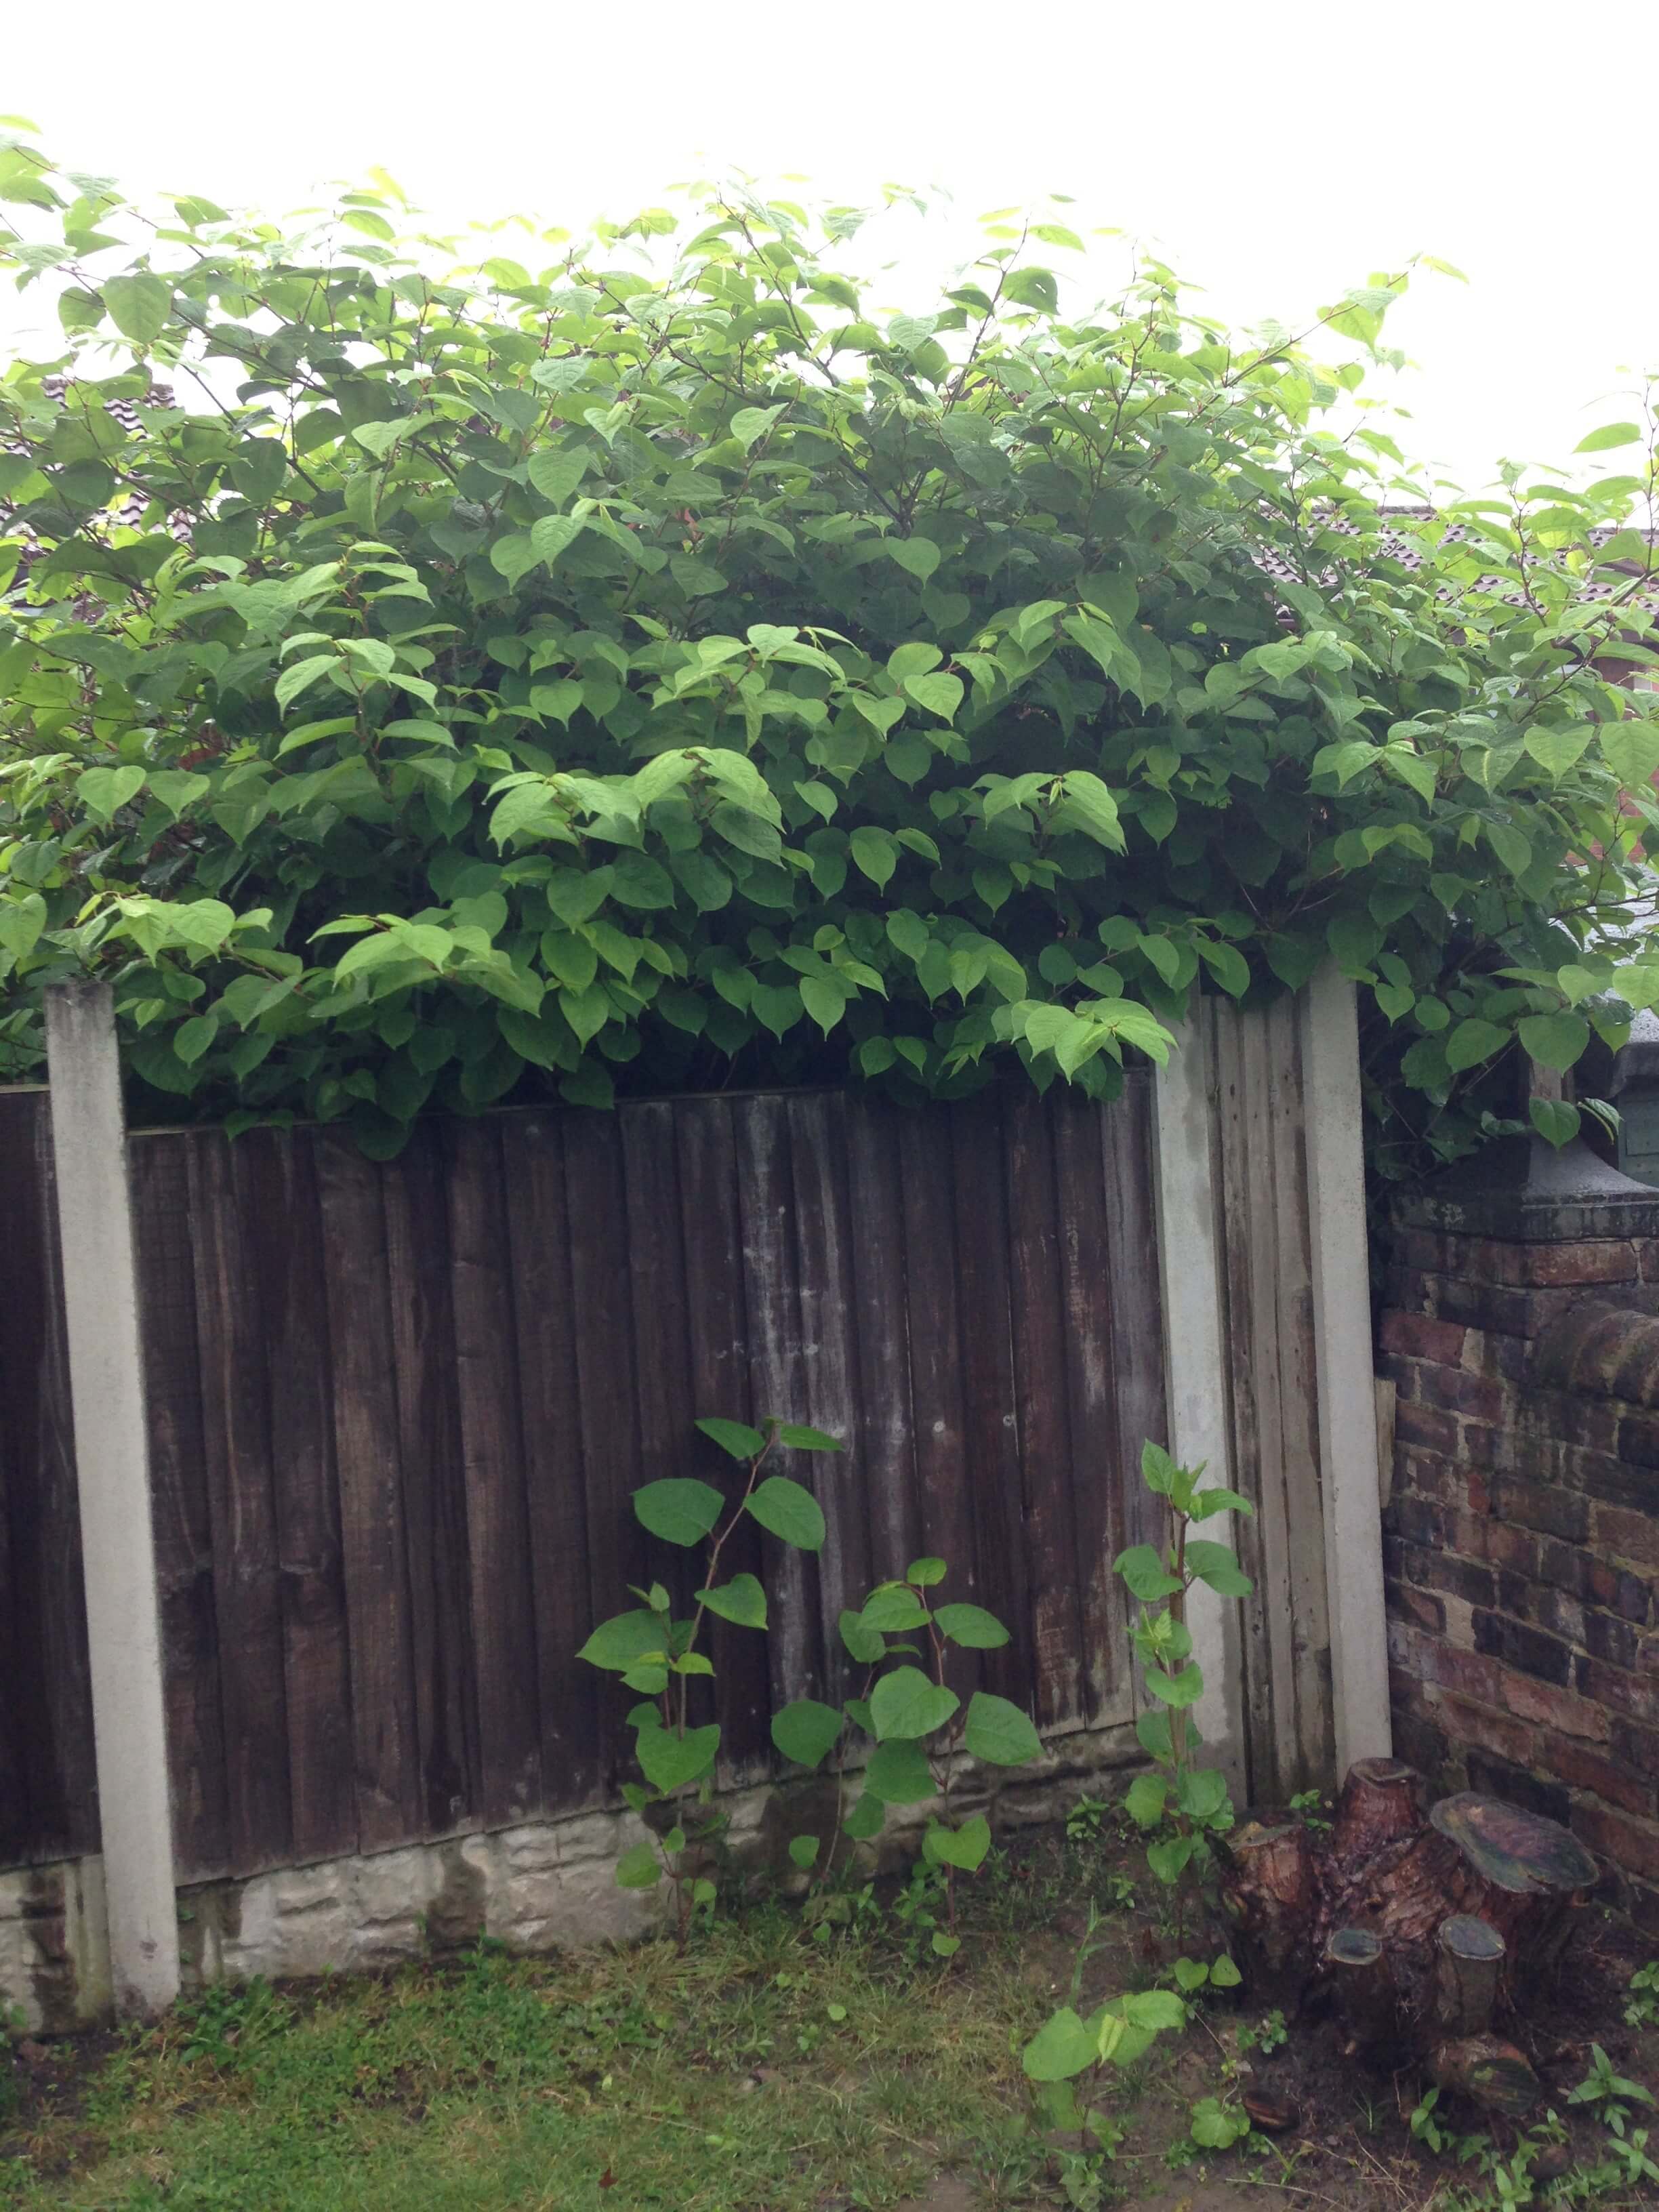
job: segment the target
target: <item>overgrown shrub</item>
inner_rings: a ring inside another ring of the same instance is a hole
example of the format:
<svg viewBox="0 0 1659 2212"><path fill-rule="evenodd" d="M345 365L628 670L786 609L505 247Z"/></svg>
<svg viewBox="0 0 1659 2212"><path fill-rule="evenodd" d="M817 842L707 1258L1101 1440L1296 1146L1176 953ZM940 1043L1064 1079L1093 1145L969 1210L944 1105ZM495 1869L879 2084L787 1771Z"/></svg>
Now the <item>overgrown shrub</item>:
<svg viewBox="0 0 1659 2212"><path fill-rule="evenodd" d="M928 312L891 313L857 275L861 216L712 191L579 241L523 225L452 243L422 236L389 180L286 227L185 198L145 210L15 142L0 156L19 283L57 288L63 354L0 377L0 1073L36 1064L42 985L91 966L113 979L142 1111L347 1116L370 1150L391 1152L428 1102L463 1112L542 1090L599 1104L620 1090L853 1077L948 1095L1011 1060L1103 1093L1204 988L1241 995L1296 985L1330 953L1370 988L1377 1159L1395 1169L1468 1142L1484 1101L1473 1085L1512 1045L1565 1067L1590 1034L1580 1006L1613 983L1635 1005L1659 997L1659 969L1593 949L1635 887L1659 744L1650 700L1616 690L1595 662L1644 622L1648 538L1615 525L1655 486L1652 423L1611 426L1589 443L1641 449L1637 466L1579 494L1545 476L1395 528L1422 557L1409 569L1380 515L1412 489L1359 389L1404 270L1350 294L1300 338L1271 329L1243 343L1192 312L1169 270L1143 257L1102 305L1087 304L1098 265L1060 221L992 220L980 258Z"/></svg>

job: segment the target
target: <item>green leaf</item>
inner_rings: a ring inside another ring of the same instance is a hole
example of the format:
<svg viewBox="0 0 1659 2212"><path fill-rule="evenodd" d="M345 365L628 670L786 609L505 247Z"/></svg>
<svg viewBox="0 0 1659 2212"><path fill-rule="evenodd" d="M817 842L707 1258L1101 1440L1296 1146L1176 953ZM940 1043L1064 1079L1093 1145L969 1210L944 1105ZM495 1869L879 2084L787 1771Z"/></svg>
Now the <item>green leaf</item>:
<svg viewBox="0 0 1659 2212"><path fill-rule="evenodd" d="M947 673L937 672L915 677L904 684L905 695L917 705L947 722L951 720L961 704L965 689L960 679Z"/></svg>
<svg viewBox="0 0 1659 2212"><path fill-rule="evenodd" d="M1173 1963L1173 1972L1178 1988L1184 1995L1190 1995L1209 1981L1209 1965L1183 1956L1176 1958Z"/></svg>
<svg viewBox="0 0 1659 2212"><path fill-rule="evenodd" d="M1579 1133L1581 1118L1578 1107L1568 1102L1534 1097L1528 1100L1528 1113L1534 1127L1549 1143L1559 1149L1571 1142Z"/></svg>
<svg viewBox="0 0 1659 2212"><path fill-rule="evenodd" d="M797 1869L804 1872L809 1872L816 1863L821 1847L821 1839L814 1835L799 1835L791 1838L787 1845L788 1856Z"/></svg>
<svg viewBox="0 0 1659 2212"><path fill-rule="evenodd" d="M662 1877L663 1869L656 1845L652 1841L643 1841L633 1846L618 1859L615 1871L617 1885L625 1889L647 1889L656 1886Z"/></svg>
<svg viewBox="0 0 1659 2212"><path fill-rule="evenodd" d="M911 1589L903 1584L895 1583L878 1587L866 1600L860 1618L866 1631L900 1633L925 1626L928 1617L927 1607Z"/></svg>
<svg viewBox="0 0 1659 2212"><path fill-rule="evenodd" d="M799 1425L787 1424L779 1426L778 1442L785 1447L814 1452L840 1452L845 1448L842 1440L817 1429Z"/></svg>
<svg viewBox="0 0 1659 2212"><path fill-rule="evenodd" d="M635 1750L642 1771L653 1787L666 1795L712 1771L720 1738L720 1726L712 1724L677 1735L660 1727L641 1729L635 1738Z"/></svg>
<svg viewBox="0 0 1659 2212"><path fill-rule="evenodd" d="M1059 2009L1025 2047L1022 2056L1023 2069L1028 2077L1039 2082L1070 2080L1097 2063L1097 2039L1072 2007Z"/></svg>
<svg viewBox="0 0 1659 2212"><path fill-rule="evenodd" d="M768 407L750 406L737 410L731 419L728 433L747 451L768 433L777 418L786 410L781 404Z"/></svg>
<svg viewBox="0 0 1659 2212"><path fill-rule="evenodd" d="M1168 1798L1168 1786L1159 1777L1142 1774L1131 1784L1125 1796L1125 1807L1131 1818L1142 1828L1151 1828L1158 1825L1164 1817Z"/></svg>
<svg viewBox="0 0 1659 2212"><path fill-rule="evenodd" d="M1179 1470L1171 1455L1162 1447L1149 1440L1143 1444L1140 1464L1143 1482L1154 1494L1167 1497L1172 1493Z"/></svg>
<svg viewBox="0 0 1659 2212"><path fill-rule="evenodd" d="M940 1632L953 1643L972 1649L995 1649L1007 1644L1010 1640L1008 1630L990 1612L972 1604L951 1603L936 1607L933 1617Z"/></svg>
<svg viewBox="0 0 1659 2212"><path fill-rule="evenodd" d="M878 1741L918 1739L950 1720L959 1709L960 1700L953 1691L933 1683L920 1668L906 1664L881 1677L875 1686L870 1699L873 1731Z"/></svg>
<svg viewBox="0 0 1659 2212"><path fill-rule="evenodd" d="M1210 1963L1210 1978L1212 1985L1218 1987L1237 1987L1241 1985L1243 1978L1240 1970L1230 1955L1223 1954Z"/></svg>
<svg viewBox="0 0 1659 2212"><path fill-rule="evenodd" d="M885 549L891 559L919 581L925 582L936 572L940 562L940 549L930 540L917 538L889 538L885 542Z"/></svg>
<svg viewBox="0 0 1659 2212"><path fill-rule="evenodd" d="M646 1655L665 1653L667 1638L660 1617L649 1610L636 1610L614 1617L598 1626L581 1647L577 1656L608 1671L624 1672Z"/></svg>
<svg viewBox="0 0 1659 2212"><path fill-rule="evenodd" d="M816 1552L822 1547L826 1533L823 1514L809 1491L788 1478L774 1476L760 1481L748 1499L748 1511L770 1533L799 1549Z"/></svg>
<svg viewBox="0 0 1659 2212"><path fill-rule="evenodd" d="M843 1643L850 1656L860 1665L876 1664L886 1656L885 1637L869 1628L859 1613L843 1608L839 1616L838 1625Z"/></svg>
<svg viewBox="0 0 1659 2212"><path fill-rule="evenodd" d="M971 1757L986 1763L1010 1766L1024 1764L1042 1755L1042 1741L1026 1713L1006 1699L977 1691L969 1700L963 1735L963 1746Z"/></svg>
<svg viewBox="0 0 1659 2212"><path fill-rule="evenodd" d="M1599 428L1580 441L1572 451L1577 453L1600 453L1641 441L1643 434L1640 426L1632 422L1617 422Z"/></svg>
<svg viewBox="0 0 1659 2212"><path fill-rule="evenodd" d="M1148 1668L1146 1676L1146 1686L1159 1699L1174 1707L1182 1708L1194 1703L1203 1692L1202 1672L1196 1664L1189 1664L1175 1674L1156 1668Z"/></svg>
<svg viewBox="0 0 1659 2212"><path fill-rule="evenodd" d="M843 1832L854 1841L870 1841L880 1833L884 1824L885 1807L881 1799L866 1789L842 1821Z"/></svg>
<svg viewBox="0 0 1659 2212"><path fill-rule="evenodd" d="M1209 1823L1218 1816L1229 1802L1226 1778L1218 1769L1188 1769L1179 1779L1176 1794L1180 1809L1195 1821Z"/></svg>
<svg viewBox="0 0 1659 2212"><path fill-rule="evenodd" d="M715 1443L732 1457L740 1462L750 1462L763 1450L766 1440L760 1432L744 1425L720 1417L702 1417L696 1420L695 1426Z"/></svg>
<svg viewBox="0 0 1659 2212"><path fill-rule="evenodd" d="M782 1708L771 1720L771 1737L775 1747L785 1757L806 1768L816 1769L833 1748L844 1727L843 1716L837 1709L811 1698L800 1698Z"/></svg>
<svg viewBox="0 0 1659 2212"><path fill-rule="evenodd" d="M1188 1540L1185 1552L1186 1568L1222 1597L1247 1596L1254 1588L1252 1579L1243 1572L1232 1551L1224 1545L1203 1540Z"/></svg>
<svg viewBox="0 0 1659 2212"><path fill-rule="evenodd" d="M1194 1847L1194 1839L1190 1836L1180 1836L1158 1841L1148 1845L1146 1854L1149 1867L1158 1880L1167 1885L1176 1883L1186 1868Z"/></svg>
<svg viewBox="0 0 1659 2212"><path fill-rule="evenodd" d="M1574 1066L1589 1041L1589 1024L1582 1016L1563 1011L1553 1014L1523 1017L1517 1024L1521 1043L1533 1061L1561 1073Z"/></svg>
<svg viewBox="0 0 1659 2212"><path fill-rule="evenodd" d="M552 568L582 533L586 526L583 519L557 514L541 517L531 527L527 540L531 558L526 562L516 550L512 555L513 568L509 570L500 557L504 550L501 544L492 549L491 561L514 581L530 567L542 562ZM527 541L515 538L506 541L507 546L517 549Z"/></svg>
<svg viewBox="0 0 1659 2212"><path fill-rule="evenodd" d="M930 1822L923 1838L923 1856L929 1863L950 1866L964 1872L975 1872L986 1858L992 1841L989 1824L983 1814L975 1814L955 1829L938 1821Z"/></svg>
<svg viewBox="0 0 1659 2212"><path fill-rule="evenodd" d="M724 1504L720 1492L704 1482L688 1479L667 1479L647 1484L632 1493L635 1515L649 1532L675 1545L690 1546L708 1536L718 1522Z"/></svg>
<svg viewBox="0 0 1659 2212"><path fill-rule="evenodd" d="M943 1559L927 1556L912 1561L906 1569L904 1581L909 1587L916 1589L937 1586L945 1579L948 1572L947 1564Z"/></svg>
<svg viewBox="0 0 1659 2212"><path fill-rule="evenodd" d="M101 286L104 305L110 317L122 334L140 345L149 345L164 330L173 310L173 289L160 276L146 272L110 276Z"/></svg>
<svg viewBox="0 0 1659 2212"><path fill-rule="evenodd" d="M887 831L868 825L864 825L854 830L848 841L851 856L862 872L880 889L884 889L893 875L896 864L896 854L893 840Z"/></svg>
<svg viewBox="0 0 1659 2212"><path fill-rule="evenodd" d="M526 466L530 483L544 497L557 506L572 494L587 471L592 457L588 452L570 446L544 448L531 456Z"/></svg>
<svg viewBox="0 0 1659 2212"><path fill-rule="evenodd" d="M129 803L145 785L145 771L141 766L133 765L112 769L94 769L85 771L76 779L76 792L82 805L98 821L108 823L120 807Z"/></svg>
<svg viewBox="0 0 1659 2212"><path fill-rule="evenodd" d="M1149 1545L1132 1547L1120 1554L1115 1563L1115 1571L1122 1578L1133 1597L1144 1603L1152 1603L1176 1593L1183 1587L1179 1578L1168 1572L1160 1553Z"/></svg>
<svg viewBox="0 0 1659 2212"><path fill-rule="evenodd" d="M492 566L512 585L515 585L545 556L537 548L529 534L515 534L499 539L490 548L489 557Z"/></svg>
<svg viewBox="0 0 1659 2212"><path fill-rule="evenodd" d="M865 1792L887 1804L903 1806L927 1802L939 1793L927 1756L914 1740L896 1740L876 1746L865 1771Z"/></svg>
<svg viewBox="0 0 1659 2212"><path fill-rule="evenodd" d="M1455 1073L1475 1066L1504 1048L1510 1042L1510 1032L1493 1024L1474 1018L1459 1022L1447 1035L1443 1045L1447 1067Z"/></svg>
<svg viewBox="0 0 1659 2212"><path fill-rule="evenodd" d="M751 1573L739 1573L725 1584L698 1592L699 1601L718 1616L739 1626L764 1630L768 1624L767 1600L763 1585Z"/></svg>

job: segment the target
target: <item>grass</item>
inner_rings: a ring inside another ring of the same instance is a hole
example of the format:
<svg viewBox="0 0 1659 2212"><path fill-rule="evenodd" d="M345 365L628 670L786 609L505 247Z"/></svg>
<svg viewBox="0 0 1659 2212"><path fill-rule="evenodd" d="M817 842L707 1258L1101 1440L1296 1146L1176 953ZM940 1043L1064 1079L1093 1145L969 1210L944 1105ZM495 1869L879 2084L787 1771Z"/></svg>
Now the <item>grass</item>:
<svg viewBox="0 0 1659 2212"><path fill-rule="evenodd" d="M185 2207L253 2212L371 2212L669 2208L674 2212L820 2212L824 2204L890 2208L922 2190L944 2163L964 2158L991 2186L1022 2183L1034 2153L1018 2130L1018 2040L1037 2026L1048 1998L1020 1977L1016 1932L982 1930L971 1976L907 1946L841 1930L816 1941L794 1911L773 1906L712 1925L682 1954L666 1942L567 1962L520 1960L488 1946L453 1966L412 1968L382 1979L328 1982L309 1991L215 1990L117 2048L61 2110L33 2116L0 2166L0 2204L15 2212L160 2212Z"/></svg>
<svg viewBox="0 0 1659 2212"><path fill-rule="evenodd" d="M928 1891L843 1900L844 1923L811 1928L796 1905L767 1903L699 1925L684 1952L667 1941L557 1960L514 1958L495 1945L379 1978L207 1990L151 2029L0 2064L0 2212L928 2212L1119 2203L1130 2196L1368 2212L1498 2212L1492 2165L1514 2150L1478 2136L1434 2158L1407 2132L1412 2085L1328 2075L1330 2036L1320 2023L1293 2030L1274 2066L1294 2068L1310 2118L1299 2135L1200 2160L1187 2135L1191 2101L1216 2093L1254 2014L1218 2008L1114 2080L1110 2101L1123 2137L1113 2163L1083 2177L1034 2125L1018 2055L1066 1984L1079 1914L1091 1895L1110 1915L1111 1942L1089 1968L1093 1996L1143 1983L1152 1923L1122 1838L1110 1823L1012 1858L996 1853L969 1891L962 1951L948 1962L933 1956ZM1549 2201L1615 2209L1650 2201L1616 2176L1581 2123L1574 2148L1585 2162ZM1659 2053L1658 2031L1620 2044L1632 2068Z"/></svg>

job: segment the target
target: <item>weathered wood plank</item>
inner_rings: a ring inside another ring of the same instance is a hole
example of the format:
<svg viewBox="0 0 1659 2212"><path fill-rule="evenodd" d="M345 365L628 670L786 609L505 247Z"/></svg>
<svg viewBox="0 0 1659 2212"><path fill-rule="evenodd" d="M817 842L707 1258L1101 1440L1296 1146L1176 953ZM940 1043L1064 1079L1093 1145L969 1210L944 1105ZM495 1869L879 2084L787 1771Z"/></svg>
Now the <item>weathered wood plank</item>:
<svg viewBox="0 0 1659 2212"><path fill-rule="evenodd" d="M842 1441L842 1452L793 1455L784 1469L808 1483L825 1512L829 1534L817 1565L826 1699L838 1703L861 1686L838 1630L841 1613L861 1607L872 1583L869 1504L860 1419L860 1386L851 1276L845 1105L841 1093L806 1092L790 1097L787 1106L795 1208L805 1398L794 1417Z"/></svg>
<svg viewBox="0 0 1659 2212"><path fill-rule="evenodd" d="M1024 1426L1020 1378L1016 1370L1017 1267L1009 1207L1008 1167L1013 1121L999 1093L990 1092L951 1108L949 1117L959 1335L945 1307L933 1308L940 1336L932 1352L938 1365L959 1357L964 1457L955 1476L973 1538L970 1561L944 1553L950 1571L939 1595L980 1602L1001 1620L1011 1633L1008 1644L981 1654L952 1653L951 1681L963 1694L981 1685L1037 1712L1048 1703L1044 1685L1048 1652L1040 1639L1033 1588L1042 1571L1031 1518L1033 1487L1065 1480L1063 1458L1039 1474ZM1066 1580L1074 1573L1070 1528L1046 1564ZM1044 1413L1033 1415L1038 1432L1043 1430Z"/></svg>
<svg viewBox="0 0 1659 2212"><path fill-rule="evenodd" d="M9 1653L3 1735L17 1799L0 1814L0 1860L61 1856L97 1849L99 1831L76 1480L48 1101L45 1090L0 1093L0 1219L4 1221L14 1266L0 1320L0 1369L9 1404L0 1450L10 1462L0 1493L6 1524L3 1593Z"/></svg>
<svg viewBox="0 0 1659 2212"><path fill-rule="evenodd" d="M1133 1103L1125 1099L1106 1107L1058 1091L1049 1096L1057 1192L1064 1376L1070 1443L1069 1477L1076 1526L1082 1688L1085 1717L1095 1725L1127 1718L1132 1709L1128 1668L1127 1607L1112 1564L1128 1541L1125 1505L1131 1485L1139 1486L1139 1439L1127 1449L1121 1422L1136 1418L1133 1375L1126 1374L1130 1405L1120 1408L1117 1387L1119 1366L1132 1367L1146 1342L1154 1370L1161 1370L1161 1342L1155 1295L1150 1305L1142 1301L1149 1269L1156 1291L1156 1254L1125 1254L1115 1249L1108 1220L1104 1164L1106 1148L1134 1140Z"/></svg>
<svg viewBox="0 0 1659 2212"><path fill-rule="evenodd" d="M1082 1563L1074 1501L1066 1352L1067 1315L1062 1300L1060 1194L1056 1184L1053 1124L1055 1108L1025 1086L1011 1093L1005 1109L1011 1309L1013 1324L1018 1445L1023 1462L1037 1721L1047 1728L1087 1718L1084 1644L1079 1583Z"/></svg>
<svg viewBox="0 0 1659 2212"><path fill-rule="evenodd" d="M501 1172L500 1124L493 1120L450 1121L446 1127L452 1296L471 1583L471 1619L479 1717L481 1772L479 1812L489 1825L522 1820L544 1802L530 1538L516 1353L515 1304Z"/></svg>
<svg viewBox="0 0 1659 2212"><path fill-rule="evenodd" d="M952 1127L948 1114L919 1113L902 1116L899 1133L912 1401L920 1509L921 1553L947 1561L949 1595L966 1602L980 1599L981 1583L965 1468L968 1430L963 1343L959 1321ZM960 1696L977 1686L981 1672L977 1653L955 1652L949 1678Z"/></svg>
<svg viewBox="0 0 1659 2212"><path fill-rule="evenodd" d="M628 1210L620 1133L615 1115L577 1111L562 1119L566 1193L568 1217L592 1618L600 1621L636 1603L628 1591L647 1579L646 1539L631 1508L631 1494L641 1481L628 1246ZM624 1715L636 1698L614 1676L595 1677L598 1741L605 1786L613 1793L619 1779L634 1778Z"/></svg>
<svg viewBox="0 0 1659 2212"><path fill-rule="evenodd" d="M338 1855L354 1848L357 1831L350 1723L350 1672L334 1446L320 1216L311 1133L258 1129L239 1138L231 1152L245 1242L245 1261L254 1286L264 1354L280 1573L292 1855L301 1861Z"/></svg>
<svg viewBox="0 0 1659 2212"><path fill-rule="evenodd" d="M332 1413L349 1643L355 1773L360 1849L374 1850L404 1841L421 1832L422 1799L414 1684L393 1346L380 1168L357 1152L346 1133L325 1129L315 1139L331 1364Z"/></svg>
<svg viewBox="0 0 1659 2212"><path fill-rule="evenodd" d="M535 1612L535 1639L544 1802L554 1811L593 1803L599 1788L599 1716L594 1670L575 1656L597 1620L588 1565L588 1507L582 1458L570 1208L567 1195L561 1116L539 1111L503 1122L502 1143L514 1283L514 1301Z"/></svg>
<svg viewBox="0 0 1659 2212"><path fill-rule="evenodd" d="M136 1265L139 1289L175 1854L181 1881L225 1873L230 1860L230 1827L220 1686L219 1645L234 1629L219 1622L215 1604L213 1549L206 1481L194 1261L191 1249L186 1134L167 1131L129 1139Z"/></svg>
<svg viewBox="0 0 1659 2212"><path fill-rule="evenodd" d="M216 1612L222 1626L219 1658L227 1771L231 1870L240 1874L285 1861L291 1842L284 1638L261 1286L229 1139L216 1129L185 1136L191 1219L205 1474L211 1531Z"/></svg>
<svg viewBox="0 0 1659 2212"><path fill-rule="evenodd" d="M749 1351L757 1427L774 1415L789 1422L800 1418L805 1396L799 1298L799 1269L787 1102L781 1094L758 1094L738 1100L733 1106ZM765 1534L762 1553L772 1618L769 1645L774 1708L802 1695L821 1695L823 1670L817 1560Z"/></svg>
<svg viewBox="0 0 1659 2212"><path fill-rule="evenodd" d="M425 1832L437 1835L460 1826L480 1814L482 1791L465 1467L463 1455L451 1267L447 1179L442 1130L436 1123L422 1122L382 1178L398 1415L398 1441L409 1573L410 1644Z"/></svg>
<svg viewBox="0 0 1659 2212"><path fill-rule="evenodd" d="M686 1275L673 1106L666 1101L630 1102L617 1113L628 1218L628 1249L631 1317L635 1354L635 1389L641 1481L671 1479L688 1473L696 1431L688 1311L692 1291ZM647 1547L654 1577L670 1590L678 1615L689 1612L693 1591L702 1587L705 1551L671 1546L647 1536Z"/></svg>
<svg viewBox="0 0 1659 2212"><path fill-rule="evenodd" d="M1304 1133L1306 1109L1297 1002L1287 994L1253 1018L1265 1025L1267 1057L1273 1084L1271 1125L1278 1211L1274 1325L1278 1340L1283 1444L1281 1465L1286 1548L1281 1561L1271 1562L1273 1604L1287 1593L1291 1625L1290 1684L1294 1752L1286 1794L1304 1790L1331 1771L1334 1751L1322 1480L1309 1171Z"/></svg>
<svg viewBox="0 0 1659 2212"><path fill-rule="evenodd" d="M731 1103L715 1097L678 1100L674 1106L682 1231L687 1273L690 1374L695 1419L713 1415L752 1423L755 1409L750 1372L736 1141ZM722 1729L721 1759L733 1782L757 1780L769 1766L770 1683L766 1636L730 1624L715 1622L709 1649L716 1667L716 1709ZM738 1522L721 1556L721 1578L764 1572L762 1531L746 1514ZM696 1438L689 1470L735 1498L742 1476L735 1463L710 1442Z"/></svg>
<svg viewBox="0 0 1659 2212"><path fill-rule="evenodd" d="M864 1459L872 1581L898 1577L922 1549L910 1368L909 1318L906 1290L905 1222L897 1112L882 1102L854 1095L846 1104L848 1225L860 1390L860 1447Z"/></svg>

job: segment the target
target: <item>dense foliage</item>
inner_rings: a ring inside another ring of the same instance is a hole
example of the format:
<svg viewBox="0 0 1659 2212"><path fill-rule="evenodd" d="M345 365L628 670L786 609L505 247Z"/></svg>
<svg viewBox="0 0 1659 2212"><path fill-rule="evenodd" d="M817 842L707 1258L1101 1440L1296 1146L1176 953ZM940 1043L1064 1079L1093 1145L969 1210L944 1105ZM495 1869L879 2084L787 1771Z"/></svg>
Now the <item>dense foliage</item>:
<svg viewBox="0 0 1659 2212"><path fill-rule="evenodd" d="M1405 1164L1466 1140L1455 1096L1522 1040L1547 1065L1571 1064L1616 967L1592 942L1638 884L1659 723L1595 662L1643 620L1647 532L1595 538L1655 484L1652 425L1613 425L1590 442L1641 450L1638 465L1582 493L1516 477L1506 496L1401 523L1422 565L1392 558L1379 510L1403 496L1395 450L1356 397L1401 272L1329 308L1306 340L1348 356L1328 369L1279 329L1240 345L1190 310L1169 270L1143 258L1103 306L1045 264L1096 267L1059 221L989 220L982 254L929 313L889 313L855 274L861 217L712 191L579 242L526 225L456 243L418 236L390 180L285 228L182 198L148 212L14 141L0 155L17 281L57 296L62 357L5 368L0 398L0 1074L35 1064L42 984L92 967L114 980L133 1069L167 1114L347 1115L370 1149L392 1150L428 1101L464 1112L542 1089L603 1104L615 1091L857 1076L941 1094L974 1085L1008 1059L1102 1091L1206 988L1238 995L1296 984L1331 953L1369 985L1379 1158ZM1659 997L1659 967L1617 970L1632 1001Z"/></svg>

